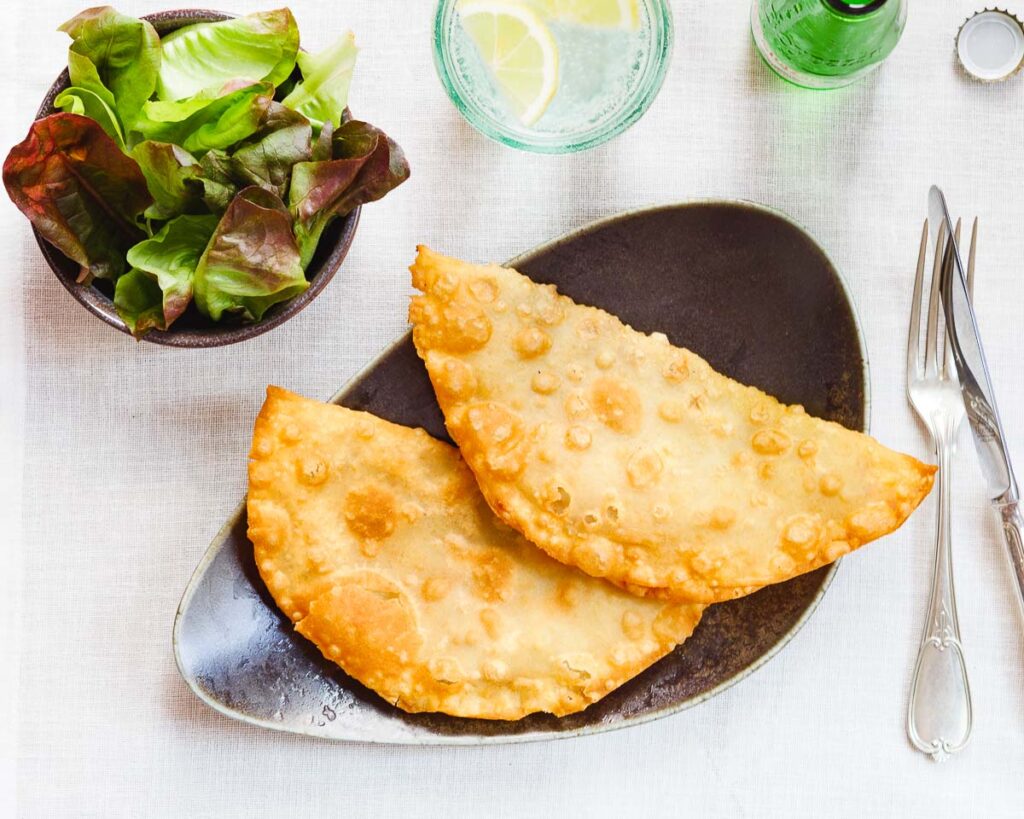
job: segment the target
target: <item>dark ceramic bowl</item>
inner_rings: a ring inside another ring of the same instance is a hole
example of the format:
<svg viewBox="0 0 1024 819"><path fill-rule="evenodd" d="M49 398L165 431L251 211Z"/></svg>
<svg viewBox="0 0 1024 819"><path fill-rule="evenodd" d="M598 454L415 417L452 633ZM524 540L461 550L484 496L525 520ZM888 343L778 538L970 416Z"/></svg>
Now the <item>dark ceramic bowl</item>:
<svg viewBox="0 0 1024 819"><path fill-rule="evenodd" d="M781 213L746 202L707 201L640 209L600 220L512 259L509 263L536 281L553 284L577 302L607 309L640 332L664 331L672 343L695 350L721 372L852 429L867 431L869 404L868 361L853 304L837 268L811 236ZM324 658L276 607L257 572L243 504L232 515L210 546L183 595L173 631L175 657L181 674L198 697L220 713L256 725L334 740L414 744L478 744L529 741L592 734L657 719L701 703L752 673L779 652L809 618L838 568L836 563L708 609L693 635L666 657L582 712L559 718L540 713L512 722L457 718L440 714L408 714L384 701ZM450 441L430 382L408 332L335 395L333 401Z"/></svg>
<svg viewBox="0 0 1024 819"><path fill-rule="evenodd" d="M324 232L313 258L305 272L310 286L301 295L271 307L258 323L246 323L228 318L215 323L200 314L193 303L168 331L150 331L141 338L146 341L169 346L193 348L222 346L253 338L285 322L307 306L326 286L337 271L348 252L359 220L360 207L344 217L333 221ZM37 242L44 257L60 282L77 301L93 314L111 326L130 335L130 330L117 314L112 301L113 283L99 280L90 285L83 285L76 282L80 266L48 242L33 228ZM145 17L161 35L193 23L223 20L234 16L222 12L194 9L183 9L156 13ZM66 68L50 88L36 115L36 120L55 113L54 100L69 84L69 74Z"/></svg>

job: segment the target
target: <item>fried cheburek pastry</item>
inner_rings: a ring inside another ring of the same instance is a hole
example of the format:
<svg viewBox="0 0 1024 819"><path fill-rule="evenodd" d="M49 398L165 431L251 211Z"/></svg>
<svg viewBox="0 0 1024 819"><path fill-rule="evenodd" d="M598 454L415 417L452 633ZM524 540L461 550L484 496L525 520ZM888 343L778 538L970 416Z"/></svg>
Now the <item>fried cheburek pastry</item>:
<svg viewBox="0 0 1024 819"><path fill-rule="evenodd" d="M582 306L509 268L468 264L421 247L411 270L414 286L425 294L413 298L410 310L415 346L427 369L450 432L496 514L558 560L642 594L709 603L731 599L812 570L896 529L931 490L935 468L886 448L867 435L810 416L799 406L786 406L756 388L744 386L716 372L698 354L672 346L663 334L643 335L600 309Z"/></svg>
<svg viewBox="0 0 1024 819"><path fill-rule="evenodd" d="M249 469L248 524L258 569L277 604L324 656L393 704L408 712L437 711L464 717L514 720L539 710L561 715L580 711L661 658L691 634L704 606L640 598L550 558L493 516L457 450L422 431L396 425L368 414L303 398L271 386L256 422Z"/></svg>

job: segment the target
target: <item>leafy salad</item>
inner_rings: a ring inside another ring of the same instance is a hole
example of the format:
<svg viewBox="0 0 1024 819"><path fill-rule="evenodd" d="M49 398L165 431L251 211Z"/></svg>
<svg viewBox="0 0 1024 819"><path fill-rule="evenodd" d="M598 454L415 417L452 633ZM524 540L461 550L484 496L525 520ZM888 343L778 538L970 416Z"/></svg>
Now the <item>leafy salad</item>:
<svg viewBox="0 0 1024 819"><path fill-rule="evenodd" d="M308 286L305 273L327 224L360 205L380 198L409 177L409 167L399 146L373 125L348 118L346 106L357 51L350 32L319 54L300 51L297 24L288 8L187 26L160 37L150 23L103 7L85 10L59 28L73 39L67 56L70 86L54 100L59 112L35 121L24 141L12 149L3 165L3 180L10 197L45 239L81 266L79 283L110 282L117 312L137 337L152 329L166 330L191 305L213 322L229 316L258 322L272 305L301 294Z"/></svg>

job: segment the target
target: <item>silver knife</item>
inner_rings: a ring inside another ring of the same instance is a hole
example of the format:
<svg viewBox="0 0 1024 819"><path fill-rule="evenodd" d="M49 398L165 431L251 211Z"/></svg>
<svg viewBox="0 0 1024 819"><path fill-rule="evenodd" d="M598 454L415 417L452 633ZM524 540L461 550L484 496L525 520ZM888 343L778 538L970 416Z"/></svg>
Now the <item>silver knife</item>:
<svg viewBox="0 0 1024 819"><path fill-rule="evenodd" d="M939 232L939 226L945 224L945 244L941 281L941 293L948 338L960 384L962 396L991 503L1000 514L1006 548L1016 583L1019 602L1024 613L1024 516L1016 483L976 320L968 293L962 260L955 238L944 195L938 187L932 186L929 192L929 221L932 231Z"/></svg>

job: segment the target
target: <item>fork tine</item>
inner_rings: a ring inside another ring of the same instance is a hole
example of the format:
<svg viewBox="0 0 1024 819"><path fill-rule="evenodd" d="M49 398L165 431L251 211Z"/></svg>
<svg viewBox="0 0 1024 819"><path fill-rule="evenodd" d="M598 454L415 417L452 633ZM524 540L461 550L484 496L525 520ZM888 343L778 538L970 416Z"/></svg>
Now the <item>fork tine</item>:
<svg viewBox="0 0 1024 819"><path fill-rule="evenodd" d="M934 377L938 374L937 363L937 351L939 296L939 287L945 247L945 224L939 226L934 258L927 317L925 343L925 362L924 373L925 377Z"/></svg>
<svg viewBox="0 0 1024 819"><path fill-rule="evenodd" d="M907 359L907 374L908 384L922 375L920 348L920 338L921 332L920 323L923 282L923 276L928 246L929 225L927 218L923 225L913 291L908 336Z"/></svg>
<svg viewBox="0 0 1024 819"><path fill-rule="evenodd" d="M954 229L954 238L958 248L961 238L962 218L958 218L957 222Z"/></svg>
<svg viewBox="0 0 1024 819"><path fill-rule="evenodd" d="M941 360L940 366L943 374L946 379L952 379L954 374L953 370L952 353L948 336L945 332L943 332L943 339L940 343L941 347L941 355L936 354ZM957 247L960 247L962 221L959 217L954 230L954 237ZM953 263L951 254L946 261L947 268L942 271L947 274L952 267ZM944 319L941 323L944 331L945 324Z"/></svg>
<svg viewBox="0 0 1024 819"><path fill-rule="evenodd" d="M975 265L977 246L978 228L979 224L976 216L972 226L972 232L967 273L967 285L969 297L973 303L973 296L975 272Z"/></svg>

